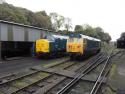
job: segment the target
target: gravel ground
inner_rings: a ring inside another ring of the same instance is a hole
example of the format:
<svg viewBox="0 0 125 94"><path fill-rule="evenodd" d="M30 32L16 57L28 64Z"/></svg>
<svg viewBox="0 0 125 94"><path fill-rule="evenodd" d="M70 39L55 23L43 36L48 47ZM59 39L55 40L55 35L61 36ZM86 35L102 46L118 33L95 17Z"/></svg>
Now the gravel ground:
<svg viewBox="0 0 125 94"><path fill-rule="evenodd" d="M125 62L125 52L123 55L119 55L115 58L112 60L113 64L109 77L108 81L107 85L108 83L108 87L106 89L106 93L104 94L125 94L125 64L124 60ZM123 90L124 92L124 93L118 93L118 90Z"/></svg>
<svg viewBox="0 0 125 94"><path fill-rule="evenodd" d="M5 76L3 75L14 73L14 72L18 72L31 67L39 65L43 65L44 66L46 64L57 62L61 62L62 59L63 61L66 57L59 58L47 60L37 59L34 57L26 57L21 59L9 61L2 61L2 63L0 63L0 76Z"/></svg>

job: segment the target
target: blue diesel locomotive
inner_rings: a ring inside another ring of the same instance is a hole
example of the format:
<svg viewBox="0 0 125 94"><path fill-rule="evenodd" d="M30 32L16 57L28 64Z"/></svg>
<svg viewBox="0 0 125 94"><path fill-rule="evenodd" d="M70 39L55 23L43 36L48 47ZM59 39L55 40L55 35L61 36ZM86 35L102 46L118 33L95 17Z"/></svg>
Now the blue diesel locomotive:
<svg viewBox="0 0 125 94"><path fill-rule="evenodd" d="M38 39L36 42L36 47L35 45L36 49L35 51L37 56L38 57L54 57L64 55L66 51L66 45L68 37L67 36L57 35L51 35L47 36L43 39Z"/></svg>

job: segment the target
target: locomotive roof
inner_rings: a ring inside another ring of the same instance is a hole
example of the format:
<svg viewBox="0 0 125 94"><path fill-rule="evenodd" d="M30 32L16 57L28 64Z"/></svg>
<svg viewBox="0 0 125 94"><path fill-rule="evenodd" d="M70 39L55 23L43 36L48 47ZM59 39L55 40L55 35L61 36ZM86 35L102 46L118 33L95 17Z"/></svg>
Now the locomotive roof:
<svg viewBox="0 0 125 94"><path fill-rule="evenodd" d="M88 36L81 34L80 34L82 38L83 38L95 41L102 41L99 39Z"/></svg>
<svg viewBox="0 0 125 94"><path fill-rule="evenodd" d="M68 39L68 36L56 35L52 35L53 37L63 39Z"/></svg>

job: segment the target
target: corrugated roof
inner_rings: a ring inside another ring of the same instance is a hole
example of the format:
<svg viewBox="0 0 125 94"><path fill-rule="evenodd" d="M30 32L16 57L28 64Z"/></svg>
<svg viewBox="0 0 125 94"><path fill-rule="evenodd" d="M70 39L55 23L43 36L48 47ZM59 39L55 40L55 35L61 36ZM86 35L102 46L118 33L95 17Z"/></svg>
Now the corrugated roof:
<svg viewBox="0 0 125 94"><path fill-rule="evenodd" d="M29 25L27 25L19 23L11 22L3 20L0 20L0 23L3 23L15 25L26 27L37 29L47 31L53 31L51 30L50 30L42 28Z"/></svg>

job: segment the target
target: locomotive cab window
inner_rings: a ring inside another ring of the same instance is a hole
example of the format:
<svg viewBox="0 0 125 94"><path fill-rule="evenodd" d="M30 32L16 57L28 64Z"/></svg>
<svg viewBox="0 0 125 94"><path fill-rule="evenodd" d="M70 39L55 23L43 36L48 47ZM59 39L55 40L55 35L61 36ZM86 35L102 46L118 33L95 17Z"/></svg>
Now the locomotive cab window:
<svg viewBox="0 0 125 94"><path fill-rule="evenodd" d="M50 36L45 36L45 40L46 39L49 41L54 41L55 40L54 37Z"/></svg>
<svg viewBox="0 0 125 94"><path fill-rule="evenodd" d="M81 41L80 40L79 38L74 38L74 42L76 43Z"/></svg>
<svg viewBox="0 0 125 94"><path fill-rule="evenodd" d="M69 38L68 41L69 42L73 42L73 38Z"/></svg>

